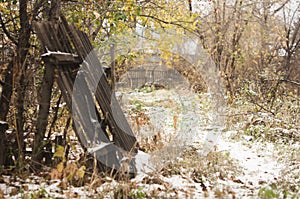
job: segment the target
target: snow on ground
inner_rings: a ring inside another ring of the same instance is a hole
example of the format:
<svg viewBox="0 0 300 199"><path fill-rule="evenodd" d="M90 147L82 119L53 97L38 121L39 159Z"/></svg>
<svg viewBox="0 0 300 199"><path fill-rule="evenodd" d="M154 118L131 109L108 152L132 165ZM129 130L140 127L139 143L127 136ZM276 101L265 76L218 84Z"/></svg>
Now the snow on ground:
<svg viewBox="0 0 300 199"><path fill-rule="evenodd" d="M209 124L209 107L206 101L187 91L181 92L168 91L162 90L149 93L138 92L130 93L127 97L127 102L132 107L132 101L141 100L143 103L144 108L143 108L144 113L148 114L152 121L151 123L158 124L158 129L162 129L167 137L169 133L174 134L173 138L179 138L182 143L179 143L178 146L187 145L193 145L199 148L203 147L207 134L212 133L206 128ZM231 186L236 195L241 197L257 195L260 188L264 185L270 184L280 178L281 171L285 169L285 164L277 162L277 153L273 143L268 143L252 142L249 137L245 136L241 140L237 141L231 138L236 131L222 133L220 137L216 136L217 142L217 151L223 151L229 153L231 158L235 160L242 169L242 175L237 177L238 180L234 182L219 182ZM174 100L180 107L178 112L179 114L180 128L179 126L180 132L176 131L170 127L173 121L170 118L172 112L174 115L174 107L160 107L160 109L154 109L152 105L161 106L162 102L168 100ZM187 179L183 179L179 176L174 176L169 179L164 179L180 190L180 186L183 189L191 186L190 183L194 184L193 192L197 193L199 186L197 188L197 183L191 182L187 182ZM155 112L152 111L154 110L158 112L162 111L166 112L157 117ZM160 123L156 120L152 120L152 118L159 118ZM147 107L147 103L151 103L151 107ZM130 108L125 106L125 110L130 110ZM161 125L161 121L164 121L164 125ZM204 94L202 97L207 99ZM161 149L163 154L163 149ZM198 192L198 197L200 197Z"/></svg>
<svg viewBox="0 0 300 199"><path fill-rule="evenodd" d="M277 161L276 152L272 143L254 143L247 140L235 141L227 137L223 137L218 142L217 147L217 151L223 151L229 153L231 158L233 158L242 169L242 175L234 176L237 178L233 181L227 180L219 180L219 185L229 186L235 194L235 197L240 198L244 198L257 196L261 187L266 186L276 181L280 178L281 172L287 166ZM183 198L188 195L189 197L193 196L195 198L203 198L205 195L202 190L202 186L190 179L187 179L185 176L175 175L168 178L160 175L160 179L170 185L169 189L177 189L179 198ZM139 182L146 176L142 170L136 178L135 181ZM209 193L205 197L215 198L214 193ZM147 167L146 171L152 171ZM141 184L141 186L145 186L145 184ZM151 162L147 163L151 165Z"/></svg>
<svg viewBox="0 0 300 199"><path fill-rule="evenodd" d="M210 111L207 102L207 97L205 94L199 97L188 91L159 90L150 92L135 92L117 93L117 96L128 119L140 142L146 139L152 146L147 147L156 151L152 154L141 151L137 154L136 160L138 171L138 175L128 183L142 189L131 190L130 193L144 197L143 193L155 193L158 197L197 198L215 198L216 193L211 190L216 187L211 187L208 181L196 182L191 179L192 174L183 175L179 174L175 174L167 177L157 172L157 165L164 165L153 161L152 156L159 154L159 158L154 161L170 160L178 158L180 154L186 147L191 146L197 148L197 151L201 152L205 143L206 135L212 131L207 128L210 123ZM260 188L278 180L282 172L287 166L282 162L278 162L278 152L273 143L264 142L266 143L250 141L251 137L243 136L239 139L231 139L236 137L238 131L222 132L220 137L216 137L218 140L217 146L211 149L217 152L223 152L228 154L236 163L241 169L242 173L237 173L233 179L219 179L216 186L222 188L229 187L231 195L223 198L256 198ZM0 188L6 198L22 198L25 193L35 193L38 191L45 190L48 197L57 198L96 198L99 196L106 198L110 198L114 197L114 192L120 187L120 183L112 179L110 179L93 189L88 186L78 187L69 187L65 190L61 190L61 181L51 181L35 176L31 176L24 180L18 179L12 176L1 176L0 181ZM172 145L167 143L171 141ZM204 191L204 187L208 190Z"/></svg>
<svg viewBox="0 0 300 199"><path fill-rule="evenodd" d="M256 187L260 184L264 182L273 181L277 179L280 175L280 170L284 169L284 165L283 165L276 160L276 153L274 150L274 146L272 143L256 144L247 141L231 142L228 140L221 140L218 144L218 150L225 150L230 152L231 157L237 159L239 164L244 170L244 175L240 179L250 185L256 186Z"/></svg>
<svg viewBox="0 0 300 199"><path fill-rule="evenodd" d="M242 196L247 196L257 195L262 185L267 185L277 181L280 177L280 173L286 166L278 162L276 155L276 150L274 150L274 143L257 143L251 142L247 140L235 141L224 138L219 141L217 146L219 151L225 151L229 152L231 158L236 159L238 164L242 169L243 174L237 177L243 187L232 187L237 190L234 191ZM247 187L247 189L244 188Z"/></svg>

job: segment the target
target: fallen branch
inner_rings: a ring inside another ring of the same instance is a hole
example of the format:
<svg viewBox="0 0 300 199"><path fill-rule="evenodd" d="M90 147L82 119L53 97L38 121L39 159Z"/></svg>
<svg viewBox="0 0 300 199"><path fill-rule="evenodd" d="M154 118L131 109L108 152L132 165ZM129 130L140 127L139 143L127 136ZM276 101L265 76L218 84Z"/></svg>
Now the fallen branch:
<svg viewBox="0 0 300 199"><path fill-rule="evenodd" d="M293 84L300 87L300 83L292 80L286 79L267 79L264 81L276 82L274 81L280 82L284 82Z"/></svg>
<svg viewBox="0 0 300 199"><path fill-rule="evenodd" d="M282 79L278 81L290 83L300 87L300 83L298 82L286 79Z"/></svg>

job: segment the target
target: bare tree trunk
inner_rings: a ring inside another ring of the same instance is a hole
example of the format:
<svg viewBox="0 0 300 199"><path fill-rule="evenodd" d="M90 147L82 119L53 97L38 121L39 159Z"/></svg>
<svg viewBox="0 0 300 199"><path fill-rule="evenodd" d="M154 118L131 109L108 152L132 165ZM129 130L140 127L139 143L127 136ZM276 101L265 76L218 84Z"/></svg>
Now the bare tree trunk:
<svg viewBox="0 0 300 199"><path fill-rule="evenodd" d="M55 69L53 67L49 66L46 65L42 82L41 87L39 106L38 114L37 118L36 129L32 153L32 160L34 168L37 169L40 167L43 156L43 149L46 143L43 142L48 123L49 110L53 84L54 82Z"/></svg>
<svg viewBox="0 0 300 199"><path fill-rule="evenodd" d="M8 128L8 123L1 121L0 122L0 166L5 165L6 163L7 155L8 157L6 145L7 140L6 139L5 132Z"/></svg>
<svg viewBox="0 0 300 199"><path fill-rule="evenodd" d="M6 121L6 117L8 113L10 105L11 98L12 92L12 87L13 69L13 61L10 61L4 73L4 83L2 87L2 92L0 98L0 120Z"/></svg>
<svg viewBox="0 0 300 199"><path fill-rule="evenodd" d="M41 86L40 96L38 115L37 119L36 130L33 147L32 156L32 162L35 169L39 169L41 165L41 162L43 157L43 153L44 147L47 143L44 143L43 141L45 137L45 133L47 128L48 122L49 111L52 91L55 75L55 68L51 65L46 65L45 72L44 70L44 75ZM60 6L60 0L54 0L52 1L51 2L51 6L49 15L49 20L51 21L55 21L57 20L59 16Z"/></svg>
<svg viewBox="0 0 300 199"><path fill-rule="evenodd" d="M14 71L15 76L14 81L16 90L15 101L16 110L15 115L15 123L17 131L18 155L18 159L17 163L22 167L23 157L24 135L24 129L23 131L24 125L24 101L27 84L25 80L27 65L26 61L30 45L29 38L30 40L30 27L28 14L27 10L28 0L20 0L19 3L20 23L20 27L18 43L17 48L17 62L15 67L16 71Z"/></svg>

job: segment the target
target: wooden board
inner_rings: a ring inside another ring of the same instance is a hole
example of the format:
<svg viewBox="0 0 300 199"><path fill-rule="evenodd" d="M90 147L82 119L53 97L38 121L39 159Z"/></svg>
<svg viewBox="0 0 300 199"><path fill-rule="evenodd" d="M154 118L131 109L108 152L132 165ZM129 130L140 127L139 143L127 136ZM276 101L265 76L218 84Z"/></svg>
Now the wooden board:
<svg viewBox="0 0 300 199"><path fill-rule="evenodd" d="M43 59L47 67L58 67L58 72L59 76L57 81L60 89L67 104L69 111L78 113L73 119L78 125L74 130L84 148L94 147L90 143L102 143L111 142L108 148L116 150L116 159L123 158L118 153L137 152L137 141L118 102L117 101L105 75L103 75L103 69L96 55L93 51L93 47L86 34L80 30L76 29L73 25L69 25L63 16L61 16L61 23L52 23L48 21L42 22L34 22L34 28L38 37L46 51L43 55ZM83 104L93 104L87 109L96 109L95 102L92 102L93 96L90 84L96 84L95 98L101 109L97 111L96 117L83 109L86 108L75 104L72 100L75 78L83 78L80 88L84 91L90 91L76 97L76 103ZM92 119L96 119L100 123L106 122L113 136L113 140L109 140L107 132L103 136L103 129L99 129L99 125L95 125ZM81 64L84 59L87 64L88 72L86 76L80 77L78 75L82 67ZM98 151L97 156L101 155Z"/></svg>

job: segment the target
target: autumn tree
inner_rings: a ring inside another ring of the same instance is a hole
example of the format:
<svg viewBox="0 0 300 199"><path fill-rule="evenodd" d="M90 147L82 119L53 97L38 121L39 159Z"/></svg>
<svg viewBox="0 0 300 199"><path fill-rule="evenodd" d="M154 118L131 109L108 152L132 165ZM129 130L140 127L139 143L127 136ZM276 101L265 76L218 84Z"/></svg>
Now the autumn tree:
<svg viewBox="0 0 300 199"><path fill-rule="evenodd" d="M295 14L290 13L290 16L294 16L294 23L290 22L284 21L285 16L282 14L291 1L247 1L217 0L210 2L209 10L202 10L198 11L200 19L197 32L202 40L204 48L208 50L222 74L224 78L228 93L232 99L237 93L246 94L251 102L256 103L259 108L267 111L271 111L278 87L276 79L281 78L282 73L286 73L281 68L287 64L283 60L291 60L291 55L295 56L295 53L289 53L289 49L283 50L287 53L282 57L282 50L288 46L297 49L297 39L291 35L297 35L297 20L295 20ZM262 103L271 102L265 107ZM289 44L284 44L283 40ZM290 67L283 67L286 69Z"/></svg>
<svg viewBox="0 0 300 199"><path fill-rule="evenodd" d="M237 97L244 96L258 107L258 110L264 110L275 114L274 108L276 99L289 91L294 92L299 86L299 46L300 40L299 3L294 3L290 0L260 0L256 1L244 0L218 0L208 1L200 0L190 1L162 0L145 1L127 0L106 1L98 0L91 1L81 0L73 1L21 0L17 1L1 0L0 5L1 61L1 73L0 120L7 120L16 131L17 148L15 150L15 154L22 163L24 158L24 140L30 135L34 135L33 151L31 159L35 164L41 163L45 144L44 140L49 138L58 118L58 111L61 100L60 94L56 95L55 70L45 66L38 56L47 49L40 49L32 27L32 22L42 20L57 20L61 12L67 20L88 34L95 47L109 44L110 52L108 66L114 66L115 60L119 60L118 66L122 67L127 59L135 58L138 54L132 53L119 59L114 57L113 51L114 43L114 35L131 32L150 41L163 32L176 33L177 36L183 36L190 32L201 40L203 47L213 60L217 69L222 76L231 101ZM161 52L160 56L165 59L171 59L173 55L168 50L166 46L167 41L163 41L155 47L166 50ZM64 121L62 125L68 127L70 123L70 119ZM143 29L143 35L137 33L138 28ZM189 68L183 66L182 73ZM55 108L55 114L48 111ZM290 9L291 5L296 9Z"/></svg>
<svg viewBox="0 0 300 199"><path fill-rule="evenodd" d="M10 46L13 52L10 58L10 63L8 66L6 74L4 72L5 80L5 85L1 94L1 98L6 100L6 102L1 104L5 111L2 114L1 119L5 120L7 116L9 106L12 105L11 112L11 118L8 120L12 123L16 130L17 149L15 149L17 155L16 157L18 166L23 167L22 163L24 156L23 152L24 146L24 130L29 127L28 124L25 124L26 119L26 110L29 104L25 103L27 97L27 90L31 82L30 81L29 75L34 69L32 65L33 61L30 50L32 46L30 41L31 37L31 31L32 31L30 23L32 19L37 16L41 4L37 3L33 5L29 4L29 0L20 0L19 2L15 1L1 1L1 29L3 36L7 42L11 44Z"/></svg>

